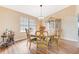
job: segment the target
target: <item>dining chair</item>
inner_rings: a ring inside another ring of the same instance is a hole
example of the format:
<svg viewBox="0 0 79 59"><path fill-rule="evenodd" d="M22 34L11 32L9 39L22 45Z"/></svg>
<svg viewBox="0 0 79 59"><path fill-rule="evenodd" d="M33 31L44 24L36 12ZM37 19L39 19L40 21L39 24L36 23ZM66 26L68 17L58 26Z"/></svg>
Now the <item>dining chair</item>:
<svg viewBox="0 0 79 59"><path fill-rule="evenodd" d="M46 51L44 52L48 53L48 41L49 43L48 36L48 32L46 31L36 31L37 42L36 40L37 44L36 47L37 45L37 51Z"/></svg>
<svg viewBox="0 0 79 59"><path fill-rule="evenodd" d="M58 50L59 48L59 42L61 39L61 31L57 30L59 31L55 31L54 35L52 35L51 39L51 43L55 48L56 46Z"/></svg>

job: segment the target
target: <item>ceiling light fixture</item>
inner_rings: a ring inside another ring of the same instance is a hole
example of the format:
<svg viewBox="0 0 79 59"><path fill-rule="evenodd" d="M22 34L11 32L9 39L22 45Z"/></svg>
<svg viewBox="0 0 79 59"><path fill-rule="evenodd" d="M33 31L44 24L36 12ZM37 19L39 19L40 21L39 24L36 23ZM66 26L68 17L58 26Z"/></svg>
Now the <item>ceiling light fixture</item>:
<svg viewBox="0 0 79 59"><path fill-rule="evenodd" d="M43 20L44 18L44 16L42 14L42 5L40 5L40 16L38 18L39 20Z"/></svg>

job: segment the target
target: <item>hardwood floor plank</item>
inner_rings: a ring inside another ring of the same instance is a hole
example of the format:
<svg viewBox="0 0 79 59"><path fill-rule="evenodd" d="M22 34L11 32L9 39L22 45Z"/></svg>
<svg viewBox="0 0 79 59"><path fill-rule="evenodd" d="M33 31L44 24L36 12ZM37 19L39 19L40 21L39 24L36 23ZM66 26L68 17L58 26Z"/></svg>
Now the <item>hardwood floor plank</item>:
<svg viewBox="0 0 79 59"><path fill-rule="evenodd" d="M27 44L27 40L23 40L23 41L18 42L13 45L10 46L6 48L0 48L0 53L3 54L47 54L47 52L44 50L37 50L36 45L37 44L32 43L31 50L29 50L29 46ZM59 49L55 48L57 47L49 46L48 48L48 54L79 54L79 48L75 46L74 47L74 42L64 41L66 40L61 40L59 43ZM75 43L75 45L76 45L76 44Z"/></svg>

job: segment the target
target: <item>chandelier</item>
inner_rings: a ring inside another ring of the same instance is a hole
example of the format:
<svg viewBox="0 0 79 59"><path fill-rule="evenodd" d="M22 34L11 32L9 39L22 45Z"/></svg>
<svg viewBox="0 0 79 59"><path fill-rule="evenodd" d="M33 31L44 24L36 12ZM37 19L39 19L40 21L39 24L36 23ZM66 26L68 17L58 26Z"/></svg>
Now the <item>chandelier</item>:
<svg viewBox="0 0 79 59"><path fill-rule="evenodd" d="M40 16L38 18L39 20L43 20L44 18L44 16L42 14L42 5L40 5Z"/></svg>

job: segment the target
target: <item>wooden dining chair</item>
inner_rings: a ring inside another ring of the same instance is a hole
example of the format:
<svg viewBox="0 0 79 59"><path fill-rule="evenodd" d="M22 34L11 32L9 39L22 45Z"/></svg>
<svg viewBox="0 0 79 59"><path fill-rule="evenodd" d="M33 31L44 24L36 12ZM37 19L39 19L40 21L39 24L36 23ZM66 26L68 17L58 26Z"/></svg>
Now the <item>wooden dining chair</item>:
<svg viewBox="0 0 79 59"><path fill-rule="evenodd" d="M51 40L52 45L55 47L57 47L58 50L59 48L59 41L61 38L61 31L55 31L54 35L52 35Z"/></svg>
<svg viewBox="0 0 79 59"><path fill-rule="evenodd" d="M31 49L31 44L35 42L36 40L36 36L31 34L30 31L30 30L25 29L27 37L27 45L29 48L30 51Z"/></svg>
<svg viewBox="0 0 79 59"><path fill-rule="evenodd" d="M49 41L48 36L48 32L46 31L39 30L41 31L36 31L37 43L37 51L46 51L44 52L48 53L48 43Z"/></svg>
<svg viewBox="0 0 79 59"><path fill-rule="evenodd" d="M30 30L29 30L25 28L27 39L27 46L29 46L29 51L31 47L31 37Z"/></svg>

